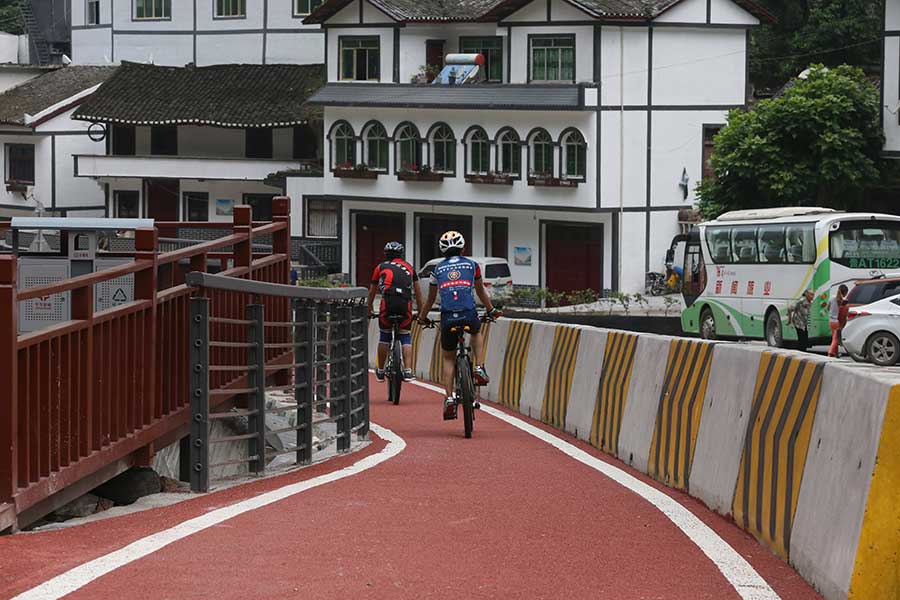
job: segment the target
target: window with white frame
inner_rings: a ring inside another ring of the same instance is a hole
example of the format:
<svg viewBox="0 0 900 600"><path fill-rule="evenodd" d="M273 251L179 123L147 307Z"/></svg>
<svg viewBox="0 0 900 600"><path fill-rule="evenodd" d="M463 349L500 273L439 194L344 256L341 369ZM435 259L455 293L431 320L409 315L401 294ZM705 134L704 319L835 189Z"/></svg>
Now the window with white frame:
<svg viewBox="0 0 900 600"><path fill-rule="evenodd" d="M380 50L378 37L340 37L339 67L340 79L347 81L378 81L380 77Z"/></svg>
<svg viewBox="0 0 900 600"><path fill-rule="evenodd" d="M356 141L352 127L347 122L342 122L335 126L332 133L333 164L333 168L349 169L354 167L356 163Z"/></svg>
<svg viewBox="0 0 900 600"><path fill-rule="evenodd" d="M498 136L498 142L497 171L502 174L513 176L519 176L521 172L521 143L518 135L513 129L507 129Z"/></svg>
<svg viewBox="0 0 900 600"><path fill-rule="evenodd" d="M395 135L395 143L397 155L397 171L417 171L421 168L422 162L422 155L421 140L418 129L414 125L407 123L400 128Z"/></svg>
<svg viewBox="0 0 900 600"><path fill-rule="evenodd" d="M456 140L452 130L446 125L441 125L433 132L431 142L432 147L431 164L432 171L449 174L455 173L456 167Z"/></svg>
<svg viewBox="0 0 900 600"><path fill-rule="evenodd" d="M563 154L562 167L562 176L568 179L584 179L586 174L586 144L584 138L580 132L576 131L572 131L565 134L562 140L562 150Z"/></svg>
<svg viewBox="0 0 900 600"><path fill-rule="evenodd" d="M294 16L305 16L310 14L320 7L324 0L294 0Z"/></svg>
<svg viewBox="0 0 900 600"><path fill-rule="evenodd" d="M529 169L529 175L537 177L552 177L553 173L553 143L552 139L547 131L540 129L531 136L529 147L530 160Z"/></svg>
<svg viewBox="0 0 900 600"><path fill-rule="evenodd" d="M100 0L86 0L86 25L98 25L101 23L100 18Z"/></svg>
<svg viewBox="0 0 900 600"><path fill-rule="evenodd" d="M324 238L337 239L339 236L339 213L340 207L339 203L330 200L314 199L308 199L306 205L306 237L311 238Z"/></svg>
<svg viewBox="0 0 900 600"><path fill-rule="evenodd" d="M35 146L32 144L6 144L6 182L15 184L32 185L35 183Z"/></svg>
<svg viewBox="0 0 900 600"><path fill-rule="evenodd" d="M134 0L134 20L158 20L171 18L171 0Z"/></svg>
<svg viewBox="0 0 900 600"><path fill-rule="evenodd" d="M389 147L387 134L385 128L379 123L374 123L367 128L364 137L364 150L366 159L366 163L369 169L381 171L387 171L388 167L388 155Z"/></svg>
<svg viewBox="0 0 900 600"><path fill-rule="evenodd" d="M246 17L246 0L215 0L215 18L237 18Z"/></svg>
<svg viewBox="0 0 900 600"><path fill-rule="evenodd" d="M490 170L490 141L485 131L480 128L476 128L469 134L468 143L468 158L467 173L471 174L482 175L487 174Z"/></svg>
<svg viewBox="0 0 900 600"><path fill-rule="evenodd" d="M529 80L541 82L575 82L575 37L571 35L542 35L531 37L529 41Z"/></svg>

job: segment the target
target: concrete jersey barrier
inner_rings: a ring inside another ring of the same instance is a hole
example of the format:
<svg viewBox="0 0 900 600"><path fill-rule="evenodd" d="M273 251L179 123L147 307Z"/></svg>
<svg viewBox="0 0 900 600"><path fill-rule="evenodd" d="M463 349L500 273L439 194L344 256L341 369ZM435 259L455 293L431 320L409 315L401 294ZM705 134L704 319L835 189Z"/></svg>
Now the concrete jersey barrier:
<svg viewBox="0 0 900 600"><path fill-rule="evenodd" d="M572 434L669 486L686 491L751 534L791 565L828 599L900 600L900 376L869 366L847 364L812 355L742 344L720 343L524 320L500 319L486 333L485 365L491 377L490 385L480 389L481 397ZM434 330L422 330L417 338L417 374L433 380L440 374L439 344Z"/></svg>

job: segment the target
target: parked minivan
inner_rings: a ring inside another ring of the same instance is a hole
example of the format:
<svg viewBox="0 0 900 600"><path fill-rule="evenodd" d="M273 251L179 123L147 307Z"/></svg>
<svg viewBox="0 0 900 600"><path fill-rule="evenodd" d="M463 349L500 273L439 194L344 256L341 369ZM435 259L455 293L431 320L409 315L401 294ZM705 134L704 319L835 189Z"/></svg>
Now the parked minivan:
<svg viewBox="0 0 900 600"><path fill-rule="evenodd" d="M508 262L505 258L487 257L467 257L478 263L482 272L482 277L485 287L493 302L502 305L508 301L513 290L513 282ZM418 273L423 286L422 290L427 296L427 282L436 266L444 259L436 258L427 262ZM435 305L439 305L439 297ZM480 306L480 301L476 300Z"/></svg>

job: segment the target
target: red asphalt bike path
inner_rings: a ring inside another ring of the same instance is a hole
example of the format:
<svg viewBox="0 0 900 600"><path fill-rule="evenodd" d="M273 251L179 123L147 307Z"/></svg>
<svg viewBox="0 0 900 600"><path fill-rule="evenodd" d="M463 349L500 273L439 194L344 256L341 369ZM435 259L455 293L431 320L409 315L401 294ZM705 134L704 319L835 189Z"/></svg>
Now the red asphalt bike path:
<svg viewBox="0 0 900 600"><path fill-rule="evenodd" d="M405 385L399 407L387 403L385 387L372 381L372 420L404 438L407 448L376 467L248 512L180 540L97 579L69 596L73 598L316 598L346 594L370 598L490 598L731 599L740 597L713 563L682 532L648 501L531 435L486 414L478 412L474 438L463 439L461 421L442 422L440 395L413 385ZM56 531L0 538L0 598L12 597L76 566L209 511L287 485L339 470L383 449L386 443L376 437L366 449L291 473L206 495L175 505ZM568 435L552 432L580 449L622 469L676 499L743 556L784 600L821 598L793 570L733 524L681 493L664 487ZM550 432L545 426L523 417L524 421Z"/></svg>

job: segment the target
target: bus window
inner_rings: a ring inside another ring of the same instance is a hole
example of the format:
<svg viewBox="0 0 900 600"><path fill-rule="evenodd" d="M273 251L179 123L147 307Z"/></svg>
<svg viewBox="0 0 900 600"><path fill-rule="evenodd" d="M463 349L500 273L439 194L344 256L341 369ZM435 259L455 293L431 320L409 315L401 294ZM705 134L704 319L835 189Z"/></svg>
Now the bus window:
<svg viewBox="0 0 900 600"><path fill-rule="evenodd" d="M799 224L786 227L787 253L787 262L794 264L802 263L807 264L811 264L815 262L816 252L814 225L810 224Z"/></svg>
<svg viewBox="0 0 900 600"><path fill-rule="evenodd" d="M755 227L737 227L732 230L733 250L733 261L737 263L757 263L757 232Z"/></svg>
<svg viewBox="0 0 900 600"><path fill-rule="evenodd" d="M785 262L786 258L785 230L784 226L772 225L760 226L758 230L759 260L762 263L776 264Z"/></svg>
<svg viewBox="0 0 900 600"><path fill-rule="evenodd" d="M840 228L830 233L830 252L832 260L842 265L852 268L875 269L893 269L900 268L900 223L871 221L849 221L840 223Z"/></svg>
<svg viewBox="0 0 900 600"><path fill-rule="evenodd" d="M708 249L714 263L721 264L726 264L731 262L731 228L713 228L711 227L706 229L706 234Z"/></svg>

